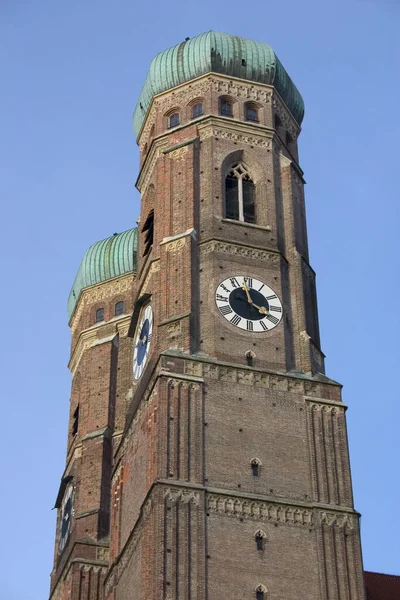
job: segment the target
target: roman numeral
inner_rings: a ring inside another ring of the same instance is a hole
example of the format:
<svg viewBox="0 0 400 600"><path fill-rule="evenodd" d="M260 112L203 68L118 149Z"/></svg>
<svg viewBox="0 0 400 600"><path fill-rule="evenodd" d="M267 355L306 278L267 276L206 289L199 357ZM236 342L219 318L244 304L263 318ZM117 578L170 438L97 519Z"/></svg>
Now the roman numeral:
<svg viewBox="0 0 400 600"><path fill-rule="evenodd" d="M231 285L236 288L239 287L240 287L238 282L236 278L230 278Z"/></svg>
<svg viewBox="0 0 400 600"><path fill-rule="evenodd" d="M253 322L248 320L247 321L247 330L249 331L253 331Z"/></svg>
<svg viewBox="0 0 400 600"><path fill-rule="evenodd" d="M225 292L230 293L230 291L222 282L219 287L223 289Z"/></svg>
<svg viewBox="0 0 400 600"><path fill-rule="evenodd" d="M246 287L252 288L253 286L253 282L252 278L248 277L244 277L244 283L248 286Z"/></svg>
<svg viewBox="0 0 400 600"><path fill-rule="evenodd" d="M233 312L232 308L231 308L228 304L221 307L219 307L220 312L224 315L225 315L229 314Z"/></svg>
<svg viewBox="0 0 400 600"><path fill-rule="evenodd" d="M264 331L265 329L267 332L268 328L264 322L265 321L260 321L260 324Z"/></svg>
<svg viewBox="0 0 400 600"><path fill-rule="evenodd" d="M228 302L228 298L217 293L216 295L216 299L220 301Z"/></svg>
<svg viewBox="0 0 400 600"><path fill-rule="evenodd" d="M266 318L275 325L279 322L279 319L274 316L269 314Z"/></svg>
<svg viewBox="0 0 400 600"><path fill-rule="evenodd" d="M277 295L275 294L273 295L267 297L266 296L267 300L271 300L277 298Z"/></svg>
<svg viewBox="0 0 400 600"><path fill-rule="evenodd" d="M242 319L242 318L235 314L233 318L230 321L232 324L237 325L239 324Z"/></svg>
<svg viewBox="0 0 400 600"><path fill-rule="evenodd" d="M258 291L261 291L263 287L266 287L264 286L266 285L262 284Z"/></svg>
<svg viewBox="0 0 400 600"><path fill-rule="evenodd" d="M282 312L282 308L277 306L274 306L270 305L270 311L281 312Z"/></svg>

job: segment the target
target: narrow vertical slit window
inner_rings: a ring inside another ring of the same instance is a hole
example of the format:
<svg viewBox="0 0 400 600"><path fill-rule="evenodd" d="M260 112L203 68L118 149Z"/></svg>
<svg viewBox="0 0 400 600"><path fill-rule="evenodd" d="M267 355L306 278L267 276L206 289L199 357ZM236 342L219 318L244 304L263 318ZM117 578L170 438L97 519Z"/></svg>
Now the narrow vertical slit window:
<svg viewBox="0 0 400 600"><path fill-rule="evenodd" d="M256 193L255 186L246 167L241 163L237 163L231 169L226 177L225 184L225 217L231 219L249 223L256 223L256 212L255 201Z"/></svg>
<svg viewBox="0 0 400 600"><path fill-rule="evenodd" d="M258 462L256 461L252 461L251 466L252 471L252 475L255 477L259 477L260 471L260 466Z"/></svg>
<svg viewBox="0 0 400 600"><path fill-rule="evenodd" d="M256 600L264 600L264 592L259 590L257 590L256 593Z"/></svg>

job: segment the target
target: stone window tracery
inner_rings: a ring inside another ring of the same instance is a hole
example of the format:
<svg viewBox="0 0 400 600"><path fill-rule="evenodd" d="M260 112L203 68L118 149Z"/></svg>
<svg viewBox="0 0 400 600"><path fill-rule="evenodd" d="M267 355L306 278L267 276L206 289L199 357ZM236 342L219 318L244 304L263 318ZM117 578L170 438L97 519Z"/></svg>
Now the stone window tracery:
<svg viewBox="0 0 400 600"><path fill-rule="evenodd" d="M225 183L225 217L231 219L249 223L256 223L255 202L255 185L246 166L241 162L233 165L226 176Z"/></svg>
<svg viewBox="0 0 400 600"><path fill-rule="evenodd" d="M259 551L263 551L264 549L266 537L266 535L262 530L258 530L255 535L256 544L258 552Z"/></svg>
<svg viewBox="0 0 400 600"><path fill-rule="evenodd" d="M264 585L260 584L256 587L255 593L256 591L256 600L266 600L267 596L267 590Z"/></svg>

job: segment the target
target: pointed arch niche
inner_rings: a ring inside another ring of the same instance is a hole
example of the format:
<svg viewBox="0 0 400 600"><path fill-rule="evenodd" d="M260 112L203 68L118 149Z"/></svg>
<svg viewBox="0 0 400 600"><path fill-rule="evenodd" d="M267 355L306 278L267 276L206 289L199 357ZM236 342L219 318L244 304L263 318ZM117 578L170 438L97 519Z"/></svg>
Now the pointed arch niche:
<svg viewBox="0 0 400 600"><path fill-rule="evenodd" d="M243 150L237 150L226 157L223 162L221 171L222 179L221 183L223 204L222 209L223 218L243 224L255 225L269 228L267 209L266 178L265 173L258 161L251 152Z"/></svg>

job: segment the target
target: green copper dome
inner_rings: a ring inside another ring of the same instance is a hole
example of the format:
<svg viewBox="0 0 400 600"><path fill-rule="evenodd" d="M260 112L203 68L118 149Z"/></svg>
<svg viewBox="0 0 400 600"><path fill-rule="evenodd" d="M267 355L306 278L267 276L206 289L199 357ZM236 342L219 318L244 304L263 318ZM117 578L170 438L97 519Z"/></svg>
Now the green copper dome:
<svg viewBox="0 0 400 600"><path fill-rule="evenodd" d="M149 70L133 115L133 131L138 135L154 95L158 94L190 80L210 72L218 73L266 84L274 85L285 102L296 120L300 125L304 115L304 105L302 97L271 47L264 43L258 42L235 36L213 31L209 31L179 44L158 54L151 62Z"/></svg>
<svg viewBox="0 0 400 600"><path fill-rule="evenodd" d="M68 299L68 314L70 319L73 313L80 294L82 290L88 287L122 275L136 269L137 237L137 227L119 234L116 234L104 240L95 243L87 250L80 265Z"/></svg>

